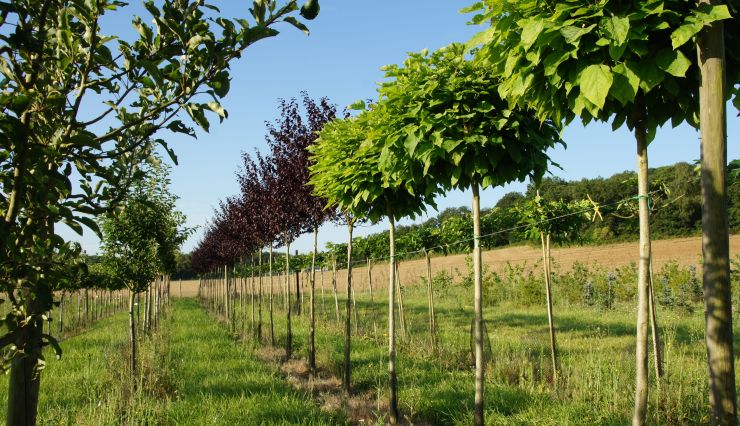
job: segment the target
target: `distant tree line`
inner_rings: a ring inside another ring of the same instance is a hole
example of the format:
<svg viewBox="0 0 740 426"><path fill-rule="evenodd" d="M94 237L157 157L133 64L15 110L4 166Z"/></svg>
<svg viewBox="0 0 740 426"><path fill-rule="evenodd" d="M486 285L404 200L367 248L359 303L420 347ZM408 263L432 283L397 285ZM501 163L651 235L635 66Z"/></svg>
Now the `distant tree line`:
<svg viewBox="0 0 740 426"><path fill-rule="evenodd" d="M636 240L638 235L638 218L633 211L637 204L633 199L635 172L626 171L609 177L567 181L558 177L544 178L539 188L542 200L575 202L589 197L599 205L602 219L584 221L576 241L583 244ZM699 177L693 165L683 162L672 165L651 169L653 193L651 197L651 221L654 239L697 235L701 228L701 199ZM433 249L438 254L454 254L472 250L472 241L468 234L473 223L469 207L452 207L419 224L396 227L396 251L406 257L423 257L423 249ZM531 184L524 193L508 192L493 207L481 210L482 247L488 250L513 244L519 244L531 240L525 234L526 228L504 231L522 224L521 210L524 200L535 198L536 190ZM388 257L388 230L353 239L353 259L362 263L366 258L383 259ZM729 165L729 219L731 233L740 232L740 160L733 160ZM316 254L319 267L327 267L336 258L338 268L343 268L346 263L347 243L328 243L325 250ZM196 275L190 266L190 253L178 255L177 270L172 279L194 279ZM311 253L292 256L290 260L291 269L309 269L311 262ZM283 254L273 253L276 263L284 264ZM244 274L251 271L250 266L245 266Z"/></svg>

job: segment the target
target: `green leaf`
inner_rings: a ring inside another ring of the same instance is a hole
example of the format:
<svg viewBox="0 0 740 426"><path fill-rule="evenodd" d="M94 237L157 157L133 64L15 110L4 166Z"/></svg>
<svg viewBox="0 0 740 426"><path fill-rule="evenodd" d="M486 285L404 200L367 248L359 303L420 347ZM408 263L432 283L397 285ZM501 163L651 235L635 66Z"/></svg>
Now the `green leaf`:
<svg viewBox="0 0 740 426"><path fill-rule="evenodd" d="M544 23L542 19L530 18L532 19L522 20L517 23L522 28L521 39L521 44L523 44L525 50L528 50L536 40L539 35L542 31L544 27Z"/></svg>
<svg viewBox="0 0 740 426"><path fill-rule="evenodd" d="M488 44L492 39L494 35L494 28L492 27L484 30L474 35L471 39L466 42L465 46L466 50L468 50L478 46Z"/></svg>
<svg viewBox="0 0 740 426"><path fill-rule="evenodd" d="M580 78L580 85L581 93L592 103L602 110L613 81L612 72L608 66L604 65L594 64L585 68Z"/></svg>
<svg viewBox="0 0 740 426"><path fill-rule="evenodd" d="M618 64L612 69L613 73L613 83L609 93L621 103L625 105L633 101L639 88L640 78L631 70L623 64Z"/></svg>
<svg viewBox="0 0 740 426"><path fill-rule="evenodd" d="M656 65L662 70L676 77L684 77L691 64L691 62L682 52L666 48L658 52L655 58Z"/></svg>
<svg viewBox="0 0 740 426"><path fill-rule="evenodd" d="M346 107L348 108L346 109L355 110L364 110L366 109L366 105L365 101L361 100L357 100Z"/></svg>
<svg viewBox="0 0 740 426"><path fill-rule="evenodd" d="M637 62L629 61L624 64L640 78L640 88L646 93L648 92L662 82L664 74L661 72L653 62L648 60Z"/></svg>
<svg viewBox="0 0 740 426"><path fill-rule="evenodd" d="M283 19L283 20L288 23L292 25L303 32L307 35L309 35L310 31L306 25L299 21L294 17L293 16L289 16Z"/></svg>
<svg viewBox="0 0 740 426"><path fill-rule="evenodd" d="M560 29L560 33L565 39L567 43L574 45L578 45L580 39L583 35L587 34L593 30L596 26L596 24L593 24L585 28L573 26L567 26Z"/></svg>
<svg viewBox="0 0 740 426"><path fill-rule="evenodd" d="M207 103L208 108L215 113L222 119L227 118L228 114L226 110L222 107L220 103L213 101Z"/></svg>
<svg viewBox="0 0 740 426"><path fill-rule="evenodd" d="M627 17L622 17L612 16L607 18L603 18L601 22L601 26L608 36L612 40L618 45L622 45L626 42L630 27L629 18Z"/></svg>

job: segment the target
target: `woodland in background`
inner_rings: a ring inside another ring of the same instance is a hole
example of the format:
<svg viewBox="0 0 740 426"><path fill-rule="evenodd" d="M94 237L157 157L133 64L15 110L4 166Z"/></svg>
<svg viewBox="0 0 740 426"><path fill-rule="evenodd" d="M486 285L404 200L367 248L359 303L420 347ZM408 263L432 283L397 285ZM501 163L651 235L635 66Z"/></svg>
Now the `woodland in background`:
<svg viewBox="0 0 740 426"><path fill-rule="evenodd" d="M634 196L635 172L626 171L607 178L582 179L577 181L567 181L558 177L543 178L540 188L540 195L545 200L579 201L589 196L601 206L603 220L584 221L577 242L581 244L598 244L634 240L638 234L638 220L621 202ZM698 175L693 165L683 162L651 169L652 185L661 193L653 198L663 200L651 210L651 223L654 239L698 235L701 229L701 195ZM467 232L473 224L469 207L459 207L446 209L420 224L396 226L396 251L405 258L423 257L424 248L442 246L444 254L468 252L473 246ZM518 226L520 218L516 210L522 200L534 198L536 190L531 184L525 194L510 192L503 196L494 207L481 210L481 226L483 235ZM364 262L366 258L383 259L388 257L388 230L353 239L353 260ZM740 159L729 163L729 224L731 233L740 233ZM522 228L481 239L483 249L491 249L529 241ZM328 243L325 251L318 252L317 263L325 265L335 256L338 270L346 267L347 243ZM171 279L192 279L196 277L190 266L190 253L178 254L177 271ZM290 257L291 269L310 269L311 253L306 253ZM275 252L276 262L284 263L282 253Z"/></svg>

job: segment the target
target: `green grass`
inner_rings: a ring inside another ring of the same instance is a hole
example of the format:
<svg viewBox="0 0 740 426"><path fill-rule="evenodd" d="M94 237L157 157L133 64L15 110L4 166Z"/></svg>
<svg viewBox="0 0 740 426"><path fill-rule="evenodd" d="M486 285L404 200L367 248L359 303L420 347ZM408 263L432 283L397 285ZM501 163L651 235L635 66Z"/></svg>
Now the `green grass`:
<svg viewBox="0 0 740 426"><path fill-rule="evenodd" d="M294 390L281 379L274 368L266 366L237 346L232 338L192 300L173 301L169 315L163 319L161 327L151 337L141 339L139 392L132 395L128 373L127 316L123 313L96 323L87 331L63 342L64 355L61 360L50 359L43 373L39 409L39 425L161 425L306 424L315 425L342 424L341 417L321 412L308 396ZM0 387L0 414L5 415L7 400L7 377L4 386Z"/></svg>
<svg viewBox="0 0 740 426"><path fill-rule="evenodd" d="M510 305L485 307L485 315L491 346L492 360L487 366L486 422L494 425L527 424L556 425L587 424L628 424L631 418L635 364L634 307L621 304L611 311L594 308L561 306L556 303L555 316L561 360L562 377L558 387L553 387L545 307L520 308ZM472 289L452 288L435 296L440 345L433 351L429 342L425 288L408 286L403 291L410 337L401 340L398 352L399 402L403 415L413 419L442 425L471 424L474 388L473 364L470 353L470 330L472 315ZM693 313L659 308L658 317L663 342L666 375L659 391L655 384L651 355L651 384L648 422L655 424L709 424L709 410L703 316L699 308ZM375 302L370 303L368 294L358 294L359 330L352 337L352 383L357 394L387 402L387 364L386 299L377 299L383 292L377 291ZM317 359L320 367L338 376L342 374L343 328L335 323L333 297L326 293L325 310L319 296L317 311L320 319L317 329ZM294 351L297 357L306 357L307 315L294 317ZM276 315L276 332L281 345L285 340L285 313L281 310ZM340 311L344 314L344 303L340 300Z"/></svg>
<svg viewBox="0 0 740 426"><path fill-rule="evenodd" d="M318 408L306 395L296 391L278 376L273 366L266 366L253 356L240 349L224 328L216 323L191 298L176 302L172 318L172 335L171 354L176 375L177 398L168 406L168 423L181 425L190 424L194 425L273 424L301 424L306 425L341 424L341 419L321 412Z"/></svg>

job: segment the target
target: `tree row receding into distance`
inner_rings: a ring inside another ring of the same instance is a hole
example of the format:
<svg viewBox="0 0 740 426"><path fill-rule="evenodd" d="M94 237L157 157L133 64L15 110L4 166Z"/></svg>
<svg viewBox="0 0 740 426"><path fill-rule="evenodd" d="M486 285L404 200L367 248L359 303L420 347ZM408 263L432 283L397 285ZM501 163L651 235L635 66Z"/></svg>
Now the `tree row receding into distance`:
<svg viewBox="0 0 740 426"><path fill-rule="evenodd" d="M519 2L480 1L465 11L477 13L472 22L491 25L464 45L454 44L433 52L412 53L402 65L387 66L376 102L353 104L356 114L336 118L322 127L309 150L310 177L299 187L279 172L287 162L272 144L272 158L258 161L260 170L269 170L279 184L263 175L264 188L270 181L278 204L271 205L270 219L281 223L270 237L287 246L294 237L311 229L310 222L286 219L301 217L303 204L293 202L296 193L313 193L323 199L328 211L338 211L348 225L347 266L351 271L353 260L352 227L359 220L389 220L388 349L389 422L400 421L395 360L395 222L402 217L420 215L439 196L450 190L472 190L472 221L462 240L472 240L475 370L474 425L484 425L484 390L485 378L481 234L480 189L530 179L547 199L542 178L552 164L546 152L561 143L561 128L578 117L585 125L593 121L610 122L615 130L625 125L635 134L637 158L637 209L628 212L639 219L638 297L633 425L646 422L648 387L648 323L657 327L654 311L651 316L650 239L649 218L653 204L660 198L650 183L647 151L659 127L669 122L701 126L702 227L704 234L704 295L707 311L707 347L713 422L732 425L737 421L729 284L726 141L724 125L724 100L733 96L737 105L738 59L737 26L722 27L736 12L736 2L702 1L697 4L680 1L621 2L606 0L596 2L531 0ZM557 230L541 221L555 219L559 200L535 202L529 220L529 237L538 236L543 246L544 267L548 269L550 239L571 237L574 229ZM351 274L348 270L343 381L345 392L350 392L350 312ZM202 271L235 262L239 255L214 257L214 262L200 252L195 260ZM552 312L549 306L553 367L558 370ZM217 232L213 224L198 250L209 253L211 235ZM214 224L229 215L230 208L222 208ZM265 242L253 245L261 254ZM724 63L729 84L723 85Z"/></svg>

